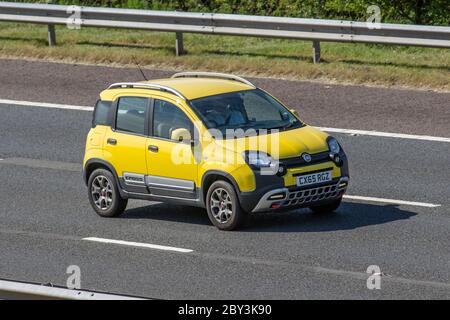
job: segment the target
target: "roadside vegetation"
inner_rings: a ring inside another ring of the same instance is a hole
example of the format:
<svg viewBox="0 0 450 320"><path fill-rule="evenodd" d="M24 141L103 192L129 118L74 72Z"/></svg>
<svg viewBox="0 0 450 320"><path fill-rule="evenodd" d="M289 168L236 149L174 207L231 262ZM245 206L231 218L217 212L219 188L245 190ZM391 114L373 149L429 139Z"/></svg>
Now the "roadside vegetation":
<svg viewBox="0 0 450 320"><path fill-rule="evenodd" d="M264 76L302 80L314 80L335 83L357 84L424 88L450 91L450 50L442 49L357 44L322 43L322 61L318 64L313 64L311 42L305 41L185 34L184 43L187 54L179 57L175 56L175 35L171 33L107 29L82 28L81 30L71 30L62 26L56 27L57 47L47 47L47 27L43 25L0 23L0 57L32 58L72 62L124 65L132 65L135 58L143 67L164 69L217 71L235 73L250 76Z"/></svg>

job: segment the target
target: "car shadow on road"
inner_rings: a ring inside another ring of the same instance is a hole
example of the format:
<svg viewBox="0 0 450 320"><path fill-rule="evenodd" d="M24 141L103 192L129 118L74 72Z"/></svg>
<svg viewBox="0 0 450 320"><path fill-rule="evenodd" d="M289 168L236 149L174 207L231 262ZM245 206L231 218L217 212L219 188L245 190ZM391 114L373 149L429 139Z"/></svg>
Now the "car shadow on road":
<svg viewBox="0 0 450 320"><path fill-rule="evenodd" d="M363 227L384 224L401 220L406 220L416 215L416 213L402 209L395 205L369 204L365 203L343 202L339 208L335 213L321 214L314 214L308 209L303 209L279 214L275 213L267 213L257 216L253 216L246 230L252 232L324 232L355 229Z"/></svg>
<svg viewBox="0 0 450 320"><path fill-rule="evenodd" d="M301 209L285 212L252 214L249 223L242 231L247 232L321 232L356 229L363 227L388 223L408 219L416 215L417 213L402 209L395 205L372 204L348 202L344 202L335 213L323 214L314 214L308 209ZM161 203L157 203L146 206L127 210L121 217L125 219L145 219L167 221L212 226L208 218L206 211L200 208L181 206L177 206Z"/></svg>
<svg viewBox="0 0 450 320"><path fill-rule="evenodd" d="M145 219L177 222L194 224L205 225L211 225L205 209L194 207L173 205L162 203L155 203L150 205L126 210L119 218L130 219Z"/></svg>

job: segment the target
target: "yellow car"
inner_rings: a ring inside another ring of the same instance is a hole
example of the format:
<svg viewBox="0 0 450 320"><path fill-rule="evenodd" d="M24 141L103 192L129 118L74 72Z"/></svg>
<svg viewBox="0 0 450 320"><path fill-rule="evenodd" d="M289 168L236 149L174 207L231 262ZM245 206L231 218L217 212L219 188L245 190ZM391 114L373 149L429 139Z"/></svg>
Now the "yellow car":
<svg viewBox="0 0 450 320"><path fill-rule="evenodd" d="M83 169L83 176L88 188L88 196L93 209L102 217L112 217L121 214L126 208L128 199L140 199L171 202L175 204L205 208L212 223L221 230L232 230L243 226L249 214L303 207L310 207L316 213L331 212L337 209L348 185L349 175L346 155L336 139L304 123L294 110L290 110L274 97L245 79L228 74L188 72L175 74L170 78L150 81L113 84L101 93L95 108L90 132L87 137Z"/></svg>

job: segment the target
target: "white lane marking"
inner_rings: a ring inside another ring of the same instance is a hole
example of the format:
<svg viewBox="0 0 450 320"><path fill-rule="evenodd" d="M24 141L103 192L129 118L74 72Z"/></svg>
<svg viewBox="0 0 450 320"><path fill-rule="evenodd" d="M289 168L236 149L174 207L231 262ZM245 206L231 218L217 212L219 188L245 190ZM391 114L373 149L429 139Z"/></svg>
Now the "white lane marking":
<svg viewBox="0 0 450 320"><path fill-rule="evenodd" d="M50 108L63 109L74 110L89 111L93 111L94 107L84 106L69 105L61 104L46 103L40 102L18 101L14 100L0 99L0 104L7 104L19 106L28 106L35 107Z"/></svg>
<svg viewBox="0 0 450 320"><path fill-rule="evenodd" d="M397 138L419 140L438 142L443 142L450 143L450 138L444 137L421 135L417 135L397 133L384 132L365 130L344 129L340 128L316 127L317 129L328 132L335 133L352 134L370 136L384 137L391 138ZM27 106L48 108L65 109L71 110L92 111L95 109L89 106L82 106L59 104L36 102L22 101L14 100L0 99L0 104L7 104L19 106Z"/></svg>
<svg viewBox="0 0 450 320"><path fill-rule="evenodd" d="M80 172L82 170L82 166L80 163L76 163L56 161L45 160L26 158L22 158L16 157L18 158L12 158L0 159L2 164L18 166L22 166L34 168L40 168L58 170L64 170L76 172Z"/></svg>
<svg viewBox="0 0 450 320"><path fill-rule="evenodd" d="M82 240L111 244L124 245L138 247L148 248L167 251L173 251L183 253L189 253L194 251L190 249L188 249L181 248L166 246L158 245L145 243L133 242L118 240L109 239L93 237L82 238Z"/></svg>
<svg viewBox="0 0 450 320"><path fill-rule="evenodd" d="M439 204L435 204L419 202L408 201L391 199L361 196L351 195L344 195L343 197L347 199L353 200L357 200L373 202L388 203L393 204L406 205L424 207L432 208L442 206Z"/></svg>
<svg viewBox="0 0 450 320"><path fill-rule="evenodd" d="M439 142L445 142L450 143L450 138L444 137L433 136L421 135L417 135L397 133L384 132L374 131L363 130L345 129L336 128L320 127L316 127L317 129L328 132L335 133L351 134L382 137L393 138L410 139L417 140L421 140Z"/></svg>

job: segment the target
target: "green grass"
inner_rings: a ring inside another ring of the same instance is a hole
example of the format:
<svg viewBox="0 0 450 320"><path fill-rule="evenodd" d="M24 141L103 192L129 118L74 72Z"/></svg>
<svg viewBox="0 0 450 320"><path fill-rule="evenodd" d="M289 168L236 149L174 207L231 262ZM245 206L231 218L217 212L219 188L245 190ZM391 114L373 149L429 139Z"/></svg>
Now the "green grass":
<svg viewBox="0 0 450 320"><path fill-rule="evenodd" d="M71 30L61 26L56 28L57 46L51 48L47 46L47 26L6 23L0 23L0 56L44 59L105 64L128 65L133 64L133 55L142 66L164 69L217 71L251 75L342 83L424 88L450 91L450 53L448 49L439 49L356 44L322 43L322 62L315 65L311 62L312 44L307 41L268 39L188 34L184 34L184 44L187 54L177 58L174 53L175 36L171 33L165 33L129 30L100 29L86 28L79 30Z"/></svg>

